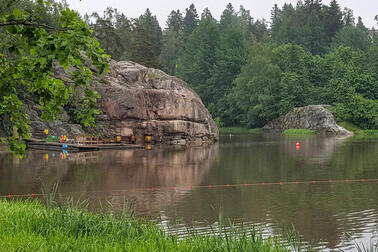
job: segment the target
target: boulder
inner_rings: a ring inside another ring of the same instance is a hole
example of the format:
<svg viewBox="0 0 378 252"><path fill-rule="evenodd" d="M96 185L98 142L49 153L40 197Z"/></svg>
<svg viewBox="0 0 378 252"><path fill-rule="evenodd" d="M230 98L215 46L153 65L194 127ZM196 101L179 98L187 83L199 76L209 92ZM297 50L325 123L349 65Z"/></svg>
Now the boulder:
<svg viewBox="0 0 378 252"><path fill-rule="evenodd" d="M33 135L37 135L45 128L55 131L64 129L65 133L71 137L84 134L102 135L107 138L112 138L116 136L129 137L133 135L143 140L146 135L152 136L152 141L162 143L172 144L193 143L200 144L213 142L218 140L219 134L215 122L197 94L183 81L175 77L170 76L159 70L148 68L136 63L128 61L119 62L110 61L110 72L107 76L95 79L92 83L93 88L102 96L99 102L101 112L96 121L96 127L84 130L78 126L74 126L68 122L62 121L57 124L52 125L42 122L34 110L32 123ZM57 67L55 74L63 79L69 78L62 68Z"/></svg>
<svg viewBox="0 0 378 252"><path fill-rule="evenodd" d="M294 108L293 110L286 115L272 121L265 125L262 129L264 133L281 133L288 129L307 129L314 130L317 135L353 135L353 133L338 125L332 113L327 109L327 105L310 105L310 106Z"/></svg>

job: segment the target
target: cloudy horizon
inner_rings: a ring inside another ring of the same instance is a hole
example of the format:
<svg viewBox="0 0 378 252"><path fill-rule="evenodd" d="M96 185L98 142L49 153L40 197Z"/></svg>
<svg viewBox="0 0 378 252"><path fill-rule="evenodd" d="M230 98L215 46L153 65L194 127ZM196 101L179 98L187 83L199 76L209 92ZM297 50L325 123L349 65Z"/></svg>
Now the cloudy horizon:
<svg viewBox="0 0 378 252"><path fill-rule="evenodd" d="M183 0L179 1L167 0L162 0L158 1L154 0L139 0L137 5L135 1L127 0L109 0L105 1L89 0L66 0L70 7L70 8L76 10L81 14L96 12L102 14L106 7L110 6L125 14L129 18L136 18L143 14L148 7L153 14L156 15L162 28L164 28L167 18L171 11L178 9L185 14L185 10L191 3L195 4L198 13L200 16L204 8L208 7L215 18L219 20L220 16L227 4L231 2L237 11L242 4L247 9L251 11L251 14L254 19L265 19L268 23L270 20L270 14L272 7L276 4L281 7L286 3L296 4L297 0L239 0ZM370 28L374 27L377 28L377 22L373 19L378 13L378 1L373 2L370 0L337 0L342 9L345 7L352 9L356 20L357 21L358 16L361 16L366 27ZM323 3L328 5L331 0L323 0Z"/></svg>

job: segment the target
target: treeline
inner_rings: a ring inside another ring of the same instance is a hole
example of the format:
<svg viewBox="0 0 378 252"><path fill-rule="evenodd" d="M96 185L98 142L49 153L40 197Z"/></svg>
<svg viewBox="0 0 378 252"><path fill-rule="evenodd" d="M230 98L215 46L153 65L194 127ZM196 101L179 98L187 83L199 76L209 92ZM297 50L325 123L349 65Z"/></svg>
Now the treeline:
<svg viewBox="0 0 378 252"><path fill-rule="evenodd" d="M200 96L219 125L230 126L259 127L296 107L312 104L331 104L340 120L349 121L365 129L378 128L378 41L374 32L365 27L360 17L355 20L352 10L347 8L342 10L339 4L334 0L328 5L322 4L320 0L307 0L298 2L296 6L285 4L281 8L275 4L271 12L270 26L263 20L255 20L242 5L238 11L229 3L218 22L207 8L199 15L194 5L190 5L183 13L178 10L173 10L167 19L166 27L162 30L156 17L148 10L137 19L129 19L125 15L110 7L101 15L94 13L85 16L86 22L91 25L102 47L116 60L131 60L152 67L159 68L170 74L184 79Z"/></svg>

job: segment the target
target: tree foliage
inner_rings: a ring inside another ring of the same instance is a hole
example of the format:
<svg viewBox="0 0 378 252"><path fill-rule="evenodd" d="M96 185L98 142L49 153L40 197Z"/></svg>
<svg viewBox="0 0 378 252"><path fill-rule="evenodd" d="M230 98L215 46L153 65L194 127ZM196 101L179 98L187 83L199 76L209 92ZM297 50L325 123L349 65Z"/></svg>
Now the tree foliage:
<svg viewBox="0 0 378 252"><path fill-rule="evenodd" d="M96 39L92 37L92 30L80 19L76 13L67 8L59 10L59 22L51 24L42 21L42 17L35 14L48 9L49 2L40 1L23 9L17 8L15 1L9 1L0 15L0 21L1 32L3 36L0 47L2 51L0 74L0 88L1 92L0 103L0 115L10 120L11 126L16 128L20 138L29 138L30 122L23 106L26 94L33 95L38 102L43 112L42 119L47 120L54 120L62 108L67 102L72 93L72 87L81 86L85 88L85 95L81 101L82 106L77 119L85 126L94 125L94 118L99 112L95 107L98 94L90 88L89 83L92 77L92 71L85 63L88 58L97 69L98 73L103 73L107 68L106 62L107 58ZM62 80L55 77L54 70L56 64L63 66L70 75L74 85L68 85ZM17 139L8 132L7 140L11 149L19 154L23 154L25 147L22 141Z"/></svg>

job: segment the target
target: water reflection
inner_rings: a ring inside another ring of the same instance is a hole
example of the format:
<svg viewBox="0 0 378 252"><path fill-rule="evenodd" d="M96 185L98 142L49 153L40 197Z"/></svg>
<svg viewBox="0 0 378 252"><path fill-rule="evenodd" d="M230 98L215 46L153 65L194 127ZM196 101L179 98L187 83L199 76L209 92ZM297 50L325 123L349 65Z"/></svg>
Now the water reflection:
<svg viewBox="0 0 378 252"><path fill-rule="evenodd" d="M369 244L372 234L377 240L378 222L378 182L368 182L274 185L243 187L206 187L189 189L189 185L217 185L288 181L292 181L373 179L378 179L378 140L347 138L307 138L303 139L257 136L222 137L219 146L188 148L158 148L154 146L151 150L134 150L81 153L69 153L63 160L58 153L30 151L24 160L20 160L8 152L0 152L0 191L2 195L39 192L42 184L50 186L59 179L61 192L79 192L82 197L90 199L93 207L108 201L118 210L126 199L132 204L138 216L147 216L172 232L182 232L193 225L202 232L211 232L208 226L218 223L219 209L223 209L223 215L236 223L259 224L276 232L293 227L309 242L314 241L319 248L354 250L353 241L362 241ZM295 150L298 140L301 144L300 151ZM152 191L152 187L160 189Z"/></svg>
<svg viewBox="0 0 378 252"><path fill-rule="evenodd" d="M0 153L0 193L23 194L37 193L41 191L41 186L51 188L53 184L59 181L59 189L60 193L79 192L82 197L93 199L100 199L111 196L105 200L110 201L114 207L121 207L125 199L133 203L138 215L145 215L160 211L162 207L168 206L190 190L189 186L199 185L205 175L211 167L217 155L218 149L217 144L209 147L195 147L187 149L183 147L161 148L155 148L151 150L132 150L79 153L71 153L67 154L50 152L30 151L23 160L8 152ZM151 188L167 188L184 184L188 189L177 189L180 193L151 193Z"/></svg>

